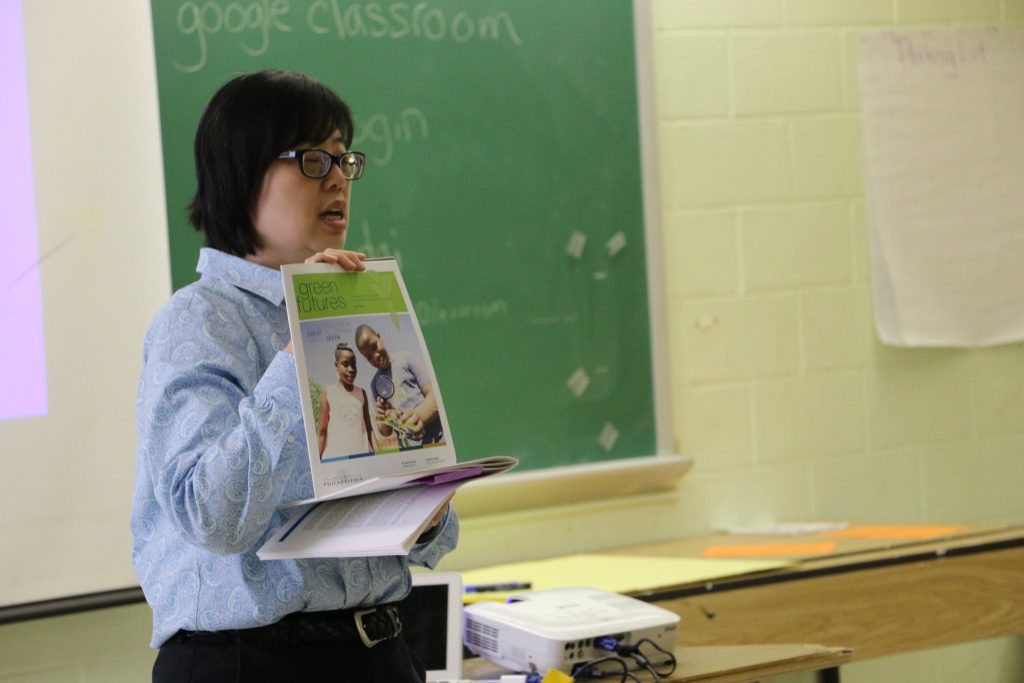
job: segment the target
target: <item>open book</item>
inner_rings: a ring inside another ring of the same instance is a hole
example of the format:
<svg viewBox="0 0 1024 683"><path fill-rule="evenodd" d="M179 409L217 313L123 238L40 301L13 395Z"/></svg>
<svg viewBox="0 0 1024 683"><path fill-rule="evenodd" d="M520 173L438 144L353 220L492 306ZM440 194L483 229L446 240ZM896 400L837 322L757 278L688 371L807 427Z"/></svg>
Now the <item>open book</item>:
<svg viewBox="0 0 1024 683"><path fill-rule="evenodd" d="M257 554L262 558L403 554L457 487L470 480L504 471L518 464L515 458L499 456L458 463L440 391L419 325L395 259L367 260L367 270L356 274L325 263L282 266L289 325L294 349L313 486L313 498L288 504L298 508L287 524ZM402 494L396 489L417 489Z"/></svg>
<svg viewBox="0 0 1024 683"><path fill-rule="evenodd" d="M408 554L415 542L458 486L455 482L445 484L404 487L360 496L348 497L300 507L283 527L257 553L262 560L313 557L352 557Z"/></svg>

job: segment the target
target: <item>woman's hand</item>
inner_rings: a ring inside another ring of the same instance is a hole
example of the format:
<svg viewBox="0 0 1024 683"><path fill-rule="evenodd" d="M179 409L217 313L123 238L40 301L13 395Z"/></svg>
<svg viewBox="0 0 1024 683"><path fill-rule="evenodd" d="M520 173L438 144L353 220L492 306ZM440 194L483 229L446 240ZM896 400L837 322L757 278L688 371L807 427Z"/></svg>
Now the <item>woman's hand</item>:
<svg viewBox="0 0 1024 683"><path fill-rule="evenodd" d="M327 249L313 255L305 260L306 264L319 263L327 263L340 265L345 271L361 271L365 270L364 262L366 254L359 252L337 249Z"/></svg>
<svg viewBox="0 0 1024 683"><path fill-rule="evenodd" d="M450 502L454 496L454 493L449 496L432 518L425 531L429 531L435 527L441 522L448 510Z"/></svg>

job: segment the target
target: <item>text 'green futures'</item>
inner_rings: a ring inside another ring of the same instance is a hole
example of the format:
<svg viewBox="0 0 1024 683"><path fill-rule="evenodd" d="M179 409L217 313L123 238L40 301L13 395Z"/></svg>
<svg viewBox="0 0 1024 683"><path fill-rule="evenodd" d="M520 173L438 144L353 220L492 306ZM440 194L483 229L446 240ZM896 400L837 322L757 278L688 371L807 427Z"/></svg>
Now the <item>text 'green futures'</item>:
<svg viewBox="0 0 1024 683"><path fill-rule="evenodd" d="M359 273L342 273L302 274L294 276L293 283L299 320L309 320L329 317L408 312L395 275L389 272L364 271Z"/></svg>

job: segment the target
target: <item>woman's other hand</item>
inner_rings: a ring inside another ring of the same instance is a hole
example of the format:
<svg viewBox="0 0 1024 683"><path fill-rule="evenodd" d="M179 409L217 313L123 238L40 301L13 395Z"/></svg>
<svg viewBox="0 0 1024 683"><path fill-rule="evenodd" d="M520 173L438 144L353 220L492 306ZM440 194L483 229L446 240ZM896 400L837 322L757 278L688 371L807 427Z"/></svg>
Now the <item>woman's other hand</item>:
<svg viewBox="0 0 1024 683"><path fill-rule="evenodd" d="M321 263L327 263L340 265L345 271L361 271L365 270L365 266L364 261L366 257L364 253L339 249L327 249L313 255L305 260L306 264Z"/></svg>

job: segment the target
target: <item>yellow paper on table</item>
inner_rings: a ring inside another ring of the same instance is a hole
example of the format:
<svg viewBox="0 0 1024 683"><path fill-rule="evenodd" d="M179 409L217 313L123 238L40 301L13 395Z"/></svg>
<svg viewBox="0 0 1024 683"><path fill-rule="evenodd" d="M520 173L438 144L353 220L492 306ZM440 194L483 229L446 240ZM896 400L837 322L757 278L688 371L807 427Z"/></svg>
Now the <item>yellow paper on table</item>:
<svg viewBox="0 0 1024 683"><path fill-rule="evenodd" d="M790 566L793 562L788 560L691 558L674 558L589 554L578 554L540 560L507 564L462 572L464 585L497 584L513 582L530 583L533 590L583 586L619 593L639 592L677 585L717 579ZM506 600L510 593L466 593L464 601Z"/></svg>

